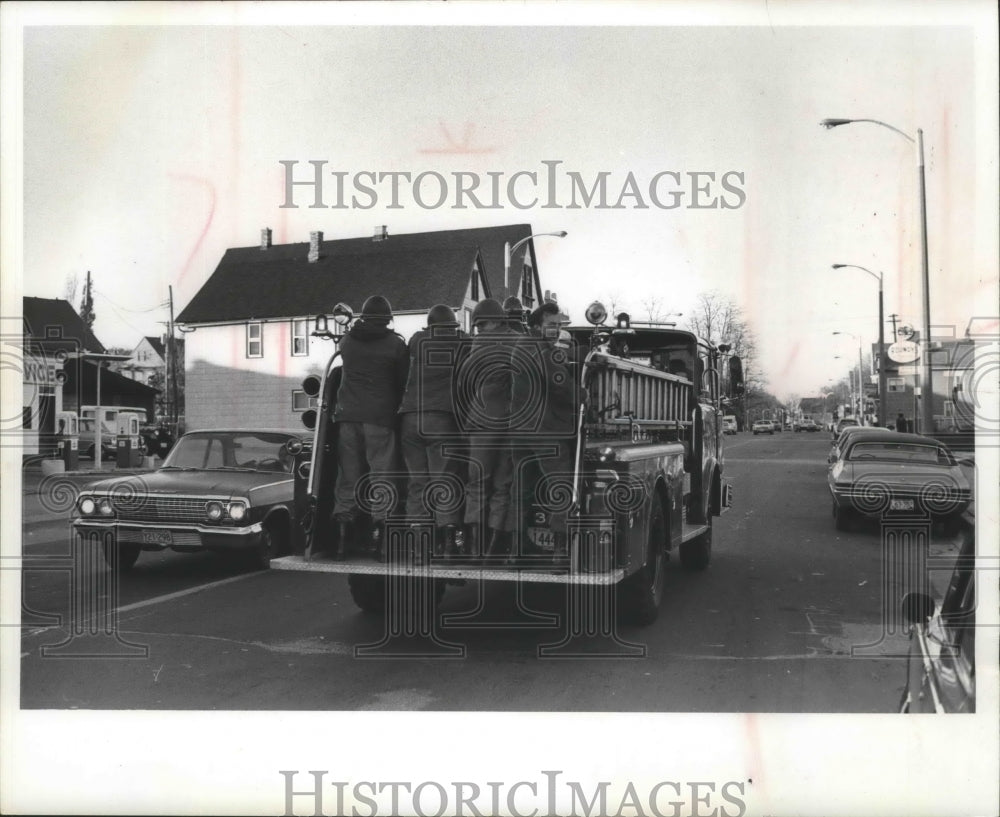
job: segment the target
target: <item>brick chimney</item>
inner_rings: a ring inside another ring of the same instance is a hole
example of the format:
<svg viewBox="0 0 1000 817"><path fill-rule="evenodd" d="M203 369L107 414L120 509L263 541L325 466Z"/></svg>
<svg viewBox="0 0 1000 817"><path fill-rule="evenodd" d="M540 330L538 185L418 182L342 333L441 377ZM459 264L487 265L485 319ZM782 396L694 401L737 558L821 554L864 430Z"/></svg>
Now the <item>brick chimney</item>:
<svg viewBox="0 0 1000 817"><path fill-rule="evenodd" d="M308 256L308 263L314 263L318 261L320 256L320 246L323 240L323 232L320 231L310 232L310 246Z"/></svg>
<svg viewBox="0 0 1000 817"><path fill-rule="evenodd" d="M261 235L260 250L268 250L272 245L272 230L269 228L263 228L261 231Z"/></svg>

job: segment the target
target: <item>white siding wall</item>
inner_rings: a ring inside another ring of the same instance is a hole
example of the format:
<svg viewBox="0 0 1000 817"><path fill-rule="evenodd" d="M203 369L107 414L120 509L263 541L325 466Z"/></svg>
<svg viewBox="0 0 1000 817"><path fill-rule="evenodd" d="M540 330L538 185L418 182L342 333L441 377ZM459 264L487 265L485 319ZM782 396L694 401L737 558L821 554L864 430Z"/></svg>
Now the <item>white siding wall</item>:
<svg viewBox="0 0 1000 817"><path fill-rule="evenodd" d="M286 320L263 323L263 356L249 359L246 354L246 325L202 327L185 334L186 356L185 412L188 430L217 427L297 428L301 426L301 413L292 409L292 391L300 389L302 380L309 374L321 374L336 347L334 342L309 336L308 356L291 356L291 321ZM426 324L426 314L398 316L392 327L407 339ZM315 328L309 319L309 332Z"/></svg>

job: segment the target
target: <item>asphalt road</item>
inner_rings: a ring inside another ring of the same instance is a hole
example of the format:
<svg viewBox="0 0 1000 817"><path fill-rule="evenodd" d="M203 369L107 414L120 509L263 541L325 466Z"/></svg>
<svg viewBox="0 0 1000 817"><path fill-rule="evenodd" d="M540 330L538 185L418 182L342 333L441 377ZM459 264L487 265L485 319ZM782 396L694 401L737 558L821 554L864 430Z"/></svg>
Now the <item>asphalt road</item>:
<svg viewBox="0 0 1000 817"><path fill-rule="evenodd" d="M835 532L825 480L829 435L784 433L727 437L727 474L735 485L735 507L717 521L711 566L701 574L684 571L674 559L669 566L664 606L655 625L589 635L576 634L565 611L577 600L556 592L527 600L537 614L524 614L506 585L451 587L423 637L387 638L385 622L362 614L351 602L345 576L252 570L238 561L211 554L145 553L117 587L99 584L89 594L72 589L67 510L45 495L24 495L21 699L23 708L85 709L376 710L759 712L893 712L904 682L906 641L893 613L909 581L893 564L884 570L883 532L877 525L848 533ZM935 530L930 544L931 559L954 553L954 543ZM102 564L84 564L78 572L87 583L106 574Z"/></svg>

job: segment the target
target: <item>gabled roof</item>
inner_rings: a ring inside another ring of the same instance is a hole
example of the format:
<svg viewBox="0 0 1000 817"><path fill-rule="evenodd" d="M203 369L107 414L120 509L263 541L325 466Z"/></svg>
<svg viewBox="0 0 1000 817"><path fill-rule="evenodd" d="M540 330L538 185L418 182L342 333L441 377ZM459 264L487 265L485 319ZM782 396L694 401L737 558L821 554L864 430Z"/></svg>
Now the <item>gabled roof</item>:
<svg viewBox="0 0 1000 817"><path fill-rule="evenodd" d="M342 301L357 310L370 294L384 294L397 312L426 310L437 302L459 307L477 258L485 273L488 293L497 296L503 289L505 241L515 242L530 235L530 224L394 235L378 242L369 237L321 241L319 261L308 262L309 242L271 246L264 251L258 246L227 249L216 270L177 318L178 323L190 324L313 315ZM512 267L520 270L519 255Z"/></svg>
<svg viewBox="0 0 1000 817"><path fill-rule="evenodd" d="M160 357L165 359L166 351L163 343L159 337L151 336L145 336L144 339L149 345Z"/></svg>
<svg viewBox="0 0 1000 817"><path fill-rule="evenodd" d="M50 299L25 296L23 300L23 315L25 327L25 333L38 340L47 340L47 345L55 346L59 344L52 338L60 337L66 341L66 348L78 344L85 351L96 353L103 353L107 350L97 339L68 301L61 299Z"/></svg>

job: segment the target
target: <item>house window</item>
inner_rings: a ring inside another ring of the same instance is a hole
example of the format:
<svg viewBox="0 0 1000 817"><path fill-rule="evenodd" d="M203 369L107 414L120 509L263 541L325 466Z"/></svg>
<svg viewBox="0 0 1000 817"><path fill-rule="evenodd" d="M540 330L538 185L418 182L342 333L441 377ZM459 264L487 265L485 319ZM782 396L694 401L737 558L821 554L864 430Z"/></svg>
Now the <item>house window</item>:
<svg viewBox="0 0 1000 817"><path fill-rule="evenodd" d="M318 398L315 396L309 396L302 390L292 390L292 410L296 412L301 412L309 409L318 407Z"/></svg>
<svg viewBox="0 0 1000 817"><path fill-rule="evenodd" d="M249 358L259 358L263 357L262 342L262 323L248 323L246 329L246 356Z"/></svg>
<svg viewBox="0 0 1000 817"><path fill-rule="evenodd" d="M528 267L523 268L522 289L522 301L524 307L529 308L533 305L534 300L533 295L533 282L532 269Z"/></svg>
<svg viewBox="0 0 1000 817"><path fill-rule="evenodd" d="M308 319L296 319L291 321L292 332L291 333L291 356L303 356L308 355Z"/></svg>
<svg viewBox="0 0 1000 817"><path fill-rule="evenodd" d="M473 271L471 286L471 300L476 301L480 300L479 287L479 271L477 266Z"/></svg>

